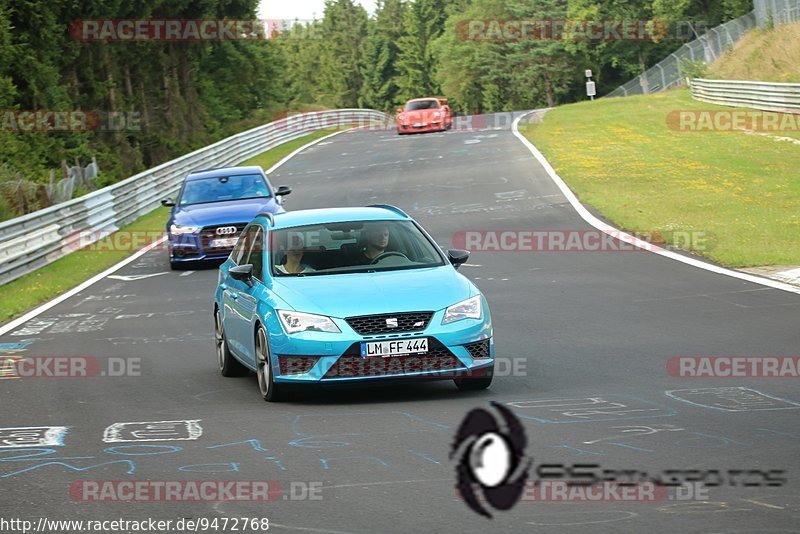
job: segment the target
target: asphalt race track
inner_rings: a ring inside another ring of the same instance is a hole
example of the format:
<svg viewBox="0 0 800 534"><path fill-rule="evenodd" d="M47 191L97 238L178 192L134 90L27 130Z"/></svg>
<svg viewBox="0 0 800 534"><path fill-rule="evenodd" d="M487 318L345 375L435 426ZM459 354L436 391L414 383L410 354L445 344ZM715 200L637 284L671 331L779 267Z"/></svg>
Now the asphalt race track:
<svg viewBox="0 0 800 534"><path fill-rule="evenodd" d="M667 373L667 360L680 356L797 356L800 343L800 296L697 269L647 252L475 252L461 272L475 281L489 300L494 321L496 356L505 368L486 392L460 393L450 381L306 391L281 404L262 402L254 376L227 379L217 373L211 312L216 269L170 272L165 251L155 250L0 338L4 355L96 357L100 363L141 360L140 376L98 376L90 378L30 378L3 381L1 427L68 427L61 445L0 449L0 516L27 519L161 519L233 517L270 518L270 530L309 532L583 532L800 532L800 389L792 378L680 378ZM446 248L461 230L590 230L505 122L502 127L398 137L393 131L351 131L327 139L293 157L271 176L273 183L294 187L286 209L392 203L409 212ZM506 404L524 423L534 464L596 464L608 470L786 471L783 487L766 486L757 471L747 476L759 486L723 485L708 488L708 501L679 500L672 489L657 502L522 502L488 520L474 513L456 496L454 469L447 456L456 429L468 411L492 401ZM70 496L70 487L78 480L149 480L270 480L297 489L293 499L286 491L273 502L83 502ZM117 422L197 421L202 433L172 428L162 435L196 439L117 442L113 436L137 434L124 425L103 433ZM301 499L303 483L310 483L321 498Z"/></svg>

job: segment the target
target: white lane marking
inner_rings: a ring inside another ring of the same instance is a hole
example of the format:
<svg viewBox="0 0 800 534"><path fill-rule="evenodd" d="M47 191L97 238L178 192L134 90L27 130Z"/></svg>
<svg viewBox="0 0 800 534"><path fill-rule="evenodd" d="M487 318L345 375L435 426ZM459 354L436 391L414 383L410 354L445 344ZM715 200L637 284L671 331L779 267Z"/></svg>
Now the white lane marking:
<svg viewBox="0 0 800 534"><path fill-rule="evenodd" d="M786 280L790 282L796 283L800 283L800 268L792 269L793 270L782 271L775 274L775 276Z"/></svg>
<svg viewBox="0 0 800 534"><path fill-rule="evenodd" d="M22 427L0 428L0 448L15 448L30 447L53 446L63 446L63 439L67 432L67 427L63 426L44 426L40 427Z"/></svg>
<svg viewBox="0 0 800 534"><path fill-rule="evenodd" d="M11 321L0 327L0 337L35 317L77 294L137 259L164 242L168 238L164 236L104 271L85 281L74 288L16 319ZM268 175L302 151L312 146L337 135L361 128L357 127L350 129L337 131L306 144L292 152L264 172Z"/></svg>
<svg viewBox="0 0 800 534"><path fill-rule="evenodd" d="M179 276L184 277L192 275L192 274L196 272L192 270L188 271L187 271L180 274Z"/></svg>
<svg viewBox="0 0 800 534"><path fill-rule="evenodd" d="M26 322L34 318L87 288L134 261L154 248L160 245L166 240L166 235L106 270L96 275L72 289L37 308L12 321L0 327L0 335L3 335L15 329Z"/></svg>
<svg viewBox="0 0 800 534"><path fill-rule="evenodd" d="M767 394L753 389L738 387L717 387L671 390L665 391L666 395L676 400L701 407L731 412L758 411L768 411L792 409L800 409L800 403Z"/></svg>
<svg viewBox="0 0 800 534"><path fill-rule="evenodd" d="M363 128L364 127L356 127L337 131L310 142L300 147L280 160L264 172L268 175L273 172L296 155L305 150L324 141L326 141L335 136Z"/></svg>
<svg viewBox="0 0 800 534"><path fill-rule="evenodd" d="M105 429L103 437L103 441L107 443L128 442L139 442L189 440L197 440L202 434L202 428L199 424L199 420L177 420L175 421L133 422L115 423Z"/></svg>
<svg viewBox="0 0 800 534"><path fill-rule="evenodd" d="M530 151L583 220L595 228L619 240L655 254L715 273L793 293L800 294L800 288L776 281L767 279L715 265L673 252L641 240L614 227L603 222L590 213L580 202L564 181L555 171L540 151L526 138L519 131L518 125L521 119L540 110L535 110L518 116L512 124L512 132Z"/></svg>
<svg viewBox="0 0 800 534"><path fill-rule="evenodd" d="M110 275L106 278L119 280L124 281L135 281L148 278L166 274L170 274L167 272L160 272L156 273L152 273L139 275Z"/></svg>

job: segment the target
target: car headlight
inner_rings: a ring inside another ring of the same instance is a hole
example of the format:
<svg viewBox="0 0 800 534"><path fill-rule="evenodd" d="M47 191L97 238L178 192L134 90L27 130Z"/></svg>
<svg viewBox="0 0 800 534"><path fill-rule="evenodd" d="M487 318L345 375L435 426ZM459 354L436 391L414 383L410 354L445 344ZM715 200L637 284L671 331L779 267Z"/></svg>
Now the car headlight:
<svg viewBox="0 0 800 534"><path fill-rule="evenodd" d="M331 319L330 317L320 315L291 311L277 310L278 315L285 330L289 334L306 331L340 333L341 331Z"/></svg>
<svg viewBox="0 0 800 534"><path fill-rule="evenodd" d="M480 294L451 306L446 309L444 316L442 320L442 324L447 324L465 319L480 319L482 315L482 306Z"/></svg>
<svg viewBox="0 0 800 534"><path fill-rule="evenodd" d="M435 112L432 114L432 118L435 120L440 118L441 116L440 112Z"/></svg>
<svg viewBox="0 0 800 534"><path fill-rule="evenodd" d="M170 227L170 233L173 235L180 235L194 233L196 233L202 228L198 226L184 226L173 224Z"/></svg>

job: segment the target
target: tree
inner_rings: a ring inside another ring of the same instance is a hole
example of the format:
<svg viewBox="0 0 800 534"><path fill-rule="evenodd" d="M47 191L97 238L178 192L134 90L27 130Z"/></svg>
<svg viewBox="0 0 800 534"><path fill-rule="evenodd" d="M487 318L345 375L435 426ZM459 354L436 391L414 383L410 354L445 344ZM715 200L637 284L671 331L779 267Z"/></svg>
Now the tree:
<svg viewBox="0 0 800 534"><path fill-rule="evenodd" d="M420 96L427 96L434 95L440 92L440 86L435 73L436 64L433 43L443 32L446 15L445 11L447 4L444 0L415 0L406 7L403 19L403 28L404 34L399 40L399 55L397 63L398 72L397 83L401 99L408 99Z"/></svg>
<svg viewBox="0 0 800 534"><path fill-rule="evenodd" d="M402 35L404 4L399 0L378 1L375 19L370 25L369 34L365 41L362 72L363 83L359 100L360 106L384 110L391 110L399 103L398 68L398 61L399 41Z"/></svg>

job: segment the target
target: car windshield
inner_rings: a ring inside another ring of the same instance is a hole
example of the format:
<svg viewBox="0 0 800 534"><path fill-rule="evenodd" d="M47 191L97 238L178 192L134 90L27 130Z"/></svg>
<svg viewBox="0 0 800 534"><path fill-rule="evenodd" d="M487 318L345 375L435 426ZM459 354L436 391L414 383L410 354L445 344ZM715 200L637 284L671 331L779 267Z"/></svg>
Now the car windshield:
<svg viewBox="0 0 800 534"><path fill-rule="evenodd" d="M180 205L185 205L255 198L263 198L271 196L269 190L262 176L258 174L246 174L242 175L221 176L186 181L180 200Z"/></svg>
<svg viewBox="0 0 800 534"><path fill-rule="evenodd" d="M437 100L423 100L419 101L408 102L406 106L406 111L422 110L429 109L435 109L439 107Z"/></svg>
<svg viewBox="0 0 800 534"><path fill-rule="evenodd" d="M417 225L411 221L356 221L303 226L273 231L270 243L272 271L275 276L301 276L383 271L441 266L445 264L443 257L433 242L423 234Z"/></svg>

